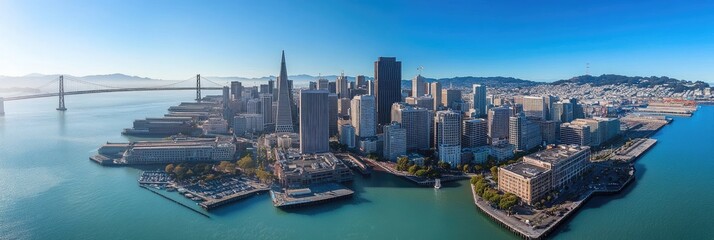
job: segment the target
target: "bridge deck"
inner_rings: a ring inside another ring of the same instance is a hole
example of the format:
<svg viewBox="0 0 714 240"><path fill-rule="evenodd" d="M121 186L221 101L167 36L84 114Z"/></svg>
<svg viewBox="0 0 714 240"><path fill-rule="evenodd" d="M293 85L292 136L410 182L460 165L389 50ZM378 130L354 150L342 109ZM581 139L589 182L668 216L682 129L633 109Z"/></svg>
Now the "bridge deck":
<svg viewBox="0 0 714 240"><path fill-rule="evenodd" d="M156 91L179 90L196 90L196 87L174 87L172 88L129 88L113 89L93 90L71 91L65 92L65 95L94 94L92 93L122 92L143 91ZM7 97L3 97L4 101L10 101L28 99L38 98L51 97L59 96L59 93L47 93L43 94L38 94L21 96ZM221 90L221 87L202 87L201 90Z"/></svg>

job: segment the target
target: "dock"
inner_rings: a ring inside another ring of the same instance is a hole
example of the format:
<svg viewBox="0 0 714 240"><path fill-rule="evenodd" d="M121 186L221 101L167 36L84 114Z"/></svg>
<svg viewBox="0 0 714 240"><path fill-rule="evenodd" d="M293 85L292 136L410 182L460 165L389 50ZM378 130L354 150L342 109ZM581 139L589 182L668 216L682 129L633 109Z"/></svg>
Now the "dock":
<svg viewBox="0 0 714 240"><path fill-rule="evenodd" d="M355 169L363 175L370 175L372 172L372 167L355 157L351 154L347 153L348 154L334 154L338 157L345 161L351 163L347 165L351 166L354 170Z"/></svg>
<svg viewBox="0 0 714 240"><path fill-rule="evenodd" d="M628 147L624 147L616 152L611 158L612 160L627 161L632 161L636 159L649 149L656 144L657 140L648 138L642 138L640 139L635 139L632 145Z"/></svg>
<svg viewBox="0 0 714 240"><path fill-rule="evenodd" d="M340 199L351 197L355 192L342 185L337 183L326 183L328 184L312 185L306 188L285 190L277 188L274 188L270 191L272 200L275 207L282 208L289 208L317 204Z"/></svg>
<svg viewBox="0 0 714 240"><path fill-rule="evenodd" d="M187 205L168 197L154 190L143 185L140 185L140 188L141 187L148 190L153 193L162 197L168 200L178 204L188 209L201 215L205 217L210 218L210 216Z"/></svg>
<svg viewBox="0 0 714 240"><path fill-rule="evenodd" d="M198 205L205 209L209 210L243 199L268 191L271 188L257 188L247 191L237 193L225 197L220 199L207 198L207 199Z"/></svg>

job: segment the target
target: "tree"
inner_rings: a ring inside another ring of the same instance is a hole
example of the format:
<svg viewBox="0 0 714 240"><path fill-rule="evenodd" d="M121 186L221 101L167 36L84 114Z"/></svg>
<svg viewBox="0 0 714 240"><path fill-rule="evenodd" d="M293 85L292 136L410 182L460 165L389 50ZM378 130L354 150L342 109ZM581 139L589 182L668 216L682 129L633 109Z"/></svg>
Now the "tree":
<svg viewBox="0 0 714 240"><path fill-rule="evenodd" d="M444 169L451 169L451 165L447 162L441 161L438 163L439 168Z"/></svg>
<svg viewBox="0 0 714 240"><path fill-rule="evenodd" d="M415 175L421 177L426 175L427 174L427 170L421 169L417 171L416 170Z"/></svg>
<svg viewBox="0 0 714 240"><path fill-rule="evenodd" d="M270 183L273 181L274 177L273 175L268 172L261 169L257 169L255 173L259 180L264 183Z"/></svg>
<svg viewBox="0 0 714 240"><path fill-rule="evenodd" d="M496 166L494 166L490 168L490 171L492 176L494 180L497 180L498 176L498 167Z"/></svg>
<svg viewBox="0 0 714 240"><path fill-rule="evenodd" d="M498 204L499 208L502 209L506 210L510 212L512 209L512 207L516 205L519 200L519 198L514 194L510 193L506 193L500 200Z"/></svg>
<svg viewBox="0 0 714 240"><path fill-rule="evenodd" d="M170 173L172 173L174 170L175 166L172 164L168 164L167 166L166 164L165 171L165 172Z"/></svg>
<svg viewBox="0 0 714 240"><path fill-rule="evenodd" d="M398 157L397 160L396 169L399 171L404 171L408 170L409 166L409 161L407 157L403 156L402 157Z"/></svg>
<svg viewBox="0 0 714 240"><path fill-rule="evenodd" d="M478 164L474 166L474 171L479 172L483 170L483 167L479 164Z"/></svg>
<svg viewBox="0 0 714 240"><path fill-rule="evenodd" d="M412 165L412 166L408 168L408 172L411 174L415 174L416 172L416 171L420 170L419 166L417 165Z"/></svg>
<svg viewBox="0 0 714 240"><path fill-rule="evenodd" d="M237 162L237 166L242 169L254 169L256 166L255 162L250 155L246 155L238 161Z"/></svg>
<svg viewBox="0 0 714 240"><path fill-rule="evenodd" d="M462 172L468 172L470 171L470 167L469 164L466 164L464 165L462 170L464 171Z"/></svg>

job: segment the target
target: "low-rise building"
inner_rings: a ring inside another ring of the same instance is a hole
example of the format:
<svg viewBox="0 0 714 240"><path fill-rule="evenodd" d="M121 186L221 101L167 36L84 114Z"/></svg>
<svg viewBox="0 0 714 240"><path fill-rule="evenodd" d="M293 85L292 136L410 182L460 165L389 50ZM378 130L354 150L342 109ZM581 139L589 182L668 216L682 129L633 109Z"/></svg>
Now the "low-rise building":
<svg viewBox="0 0 714 240"><path fill-rule="evenodd" d="M292 188L306 187L312 184L316 184L334 182L345 182L353 180L353 174L351 170L331 153L305 154L300 154L297 149L292 149L282 150L275 151L276 162L274 166L278 181L283 187Z"/></svg>

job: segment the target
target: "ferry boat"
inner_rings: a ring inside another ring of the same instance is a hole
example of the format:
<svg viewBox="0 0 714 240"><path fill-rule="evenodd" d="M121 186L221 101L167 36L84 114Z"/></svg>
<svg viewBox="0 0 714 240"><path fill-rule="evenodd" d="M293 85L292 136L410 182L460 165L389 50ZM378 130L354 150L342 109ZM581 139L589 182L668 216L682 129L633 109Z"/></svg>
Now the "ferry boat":
<svg viewBox="0 0 714 240"><path fill-rule="evenodd" d="M439 178L437 178L436 180L435 178L435 183L434 188L436 189L440 189L441 187L441 182Z"/></svg>

